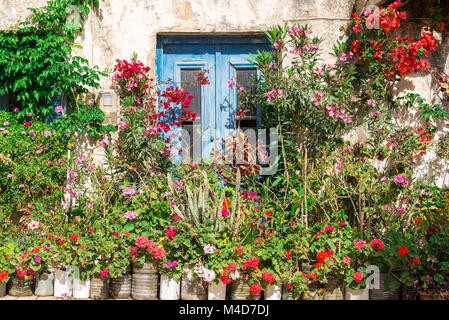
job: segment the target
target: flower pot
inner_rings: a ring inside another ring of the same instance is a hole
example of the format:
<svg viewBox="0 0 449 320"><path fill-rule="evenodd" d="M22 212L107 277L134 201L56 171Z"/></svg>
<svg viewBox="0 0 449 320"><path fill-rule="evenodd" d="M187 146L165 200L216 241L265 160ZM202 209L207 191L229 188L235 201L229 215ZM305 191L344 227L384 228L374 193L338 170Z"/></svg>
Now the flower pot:
<svg viewBox="0 0 449 320"><path fill-rule="evenodd" d="M193 278L193 267L189 266L185 266L183 269L183 272L181 284L181 300L207 300L207 294L206 289L203 282L201 278Z"/></svg>
<svg viewBox="0 0 449 320"><path fill-rule="evenodd" d="M36 274L35 285L35 289L34 294L37 296L53 296L54 294L54 272L52 271L47 271L40 273Z"/></svg>
<svg viewBox="0 0 449 320"><path fill-rule="evenodd" d="M72 290L73 296L74 298L79 299L86 299L90 297L90 287L91 283L89 275L85 280L81 280L81 275L79 267L75 266L71 266L70 269L73 269L73 280L72 284L73 292Z"/></svg>
<svg viewBox="0 0 449 320"><path fill-rule="evenodd" d="M370 292L370 300L400 300L400 298L399 289L394 292L389 291L385 286L385 278L387 275L383 273L380 273L379 278L379 289L371 289Z"/></svg>
<svg viewBox="0 0 449 320"><path fill-rule="evenodd" d="M318 282L316 281L309 284L308 291L302 293L302 300L321 300L323 299L321 295L320 297L320 293L322 292L322 285Z"/></svg>
<svg viewBox="0 0 449 320"><path fill-rule="evenodd" d="M283 285L282 296L282 300L296 300L293 297L293 290L288 288L287 289L287 284L285 281Z"/></svg>
<svg viewBox="0 0 449 320"><path fill-rule="evenodd" d="M175 279L170 277L166 275L161 275L160 284L160 289L159 296L160 300L178 300L180 299L181 289L181 283L180 279Z"/></svg>
<svg viewBox="0 0 449 320"><path fill-rule="evenodd" d="M32 296L33 294L33 278L30 276L26 276L22 278L21 278L17 276L19 275L15 274L11 276L10 282L9 295L16 296Z"/></svg>
<svg viewBox="0 0 449 320"><path fill-rule="evenodd" d="M72 279L69 279L69 271L60 269L56 269L54 273L54 296L57 297L72 296L73 290L73 288Z"/></svg>
<svg viewBox="0 0 449 320"><path fill-rule="evenodd" d="M130 273L126 273L121 276L117 278L113 279L110 280L110 292L112 297L116 299L129 299L131 295L132 283L132 276Z"/></svg>
<svg viewBox="0 0 449 320"><path fill-rule="evenodd" d="M109 278L105 277L101 277L100 275L96 274L92 276L90 283L90 298L93 299L99 299L97 300L105 299L109 298Z"/></svg>
<svg viewBox="0 0 449 320"><path fill-rule="evenodd" d="M401 290L401 300L417 300L419 296L419 294L416 288L411 287L407 287L403 286Z"/></svg>
<svg viewBox="0 0 449 320"><path fill-rule="evenodd" d="M425 292L425 291L420 290L418 291L419 295L419 299L422 300L449 300L449 292L445 291L446 292L433 293L435 294Z"/></svg>
<svg viewBox="0 0 449 320"><path fill-rule="evenodd" d="M349 288L346 284L345 289L345 300L369 300L369 290L368 288L360 289L353 289Z"/></svg>
<svg viewBox="0 0 449 320"><path fill-rule="evenodd" d="M7 296L6 295L6 287L7 287L6 283L0 283L0 298L3 297Z"/></svg>
<svg viewBox="0 0 449 320"><path fill-rule="evenodd" d="M334 279L330 279L326 285L325 286L325 291L324 300L344 300L344 285L338 280Z"/></svg>
<svg viewBox="0 0 449 320"><path fill-rule="evenodd" d="M141 266L133 266L132 287L132 298L138 300L153 300L157 299L158 285L158 276L157 269L153 263L145 263Z"/></svg>
<svg viewBox="0 0 449 320"><path fill-rule="evenodd" d="M217 284L213 283L210 283L208 286L208 300L226 300L226 284L222 283L224 282L219 281Z"/></svg>
<svg viewBox="0 0 449 320"><path fill-rule="evenodd" d="M277 285L273 286L270 285L265 288L264 293L264 299L267 300L281 300L282 296L282 283L278 283Z"/></svg>
<svg viewBox="0 0 449 320"><path fill-rule="evenodd" d="M251 293L249 284L245 281L241 279L239 279L231 282L231 300L259 300L260 298L260 294L256 295L254 295Z"/></svg>

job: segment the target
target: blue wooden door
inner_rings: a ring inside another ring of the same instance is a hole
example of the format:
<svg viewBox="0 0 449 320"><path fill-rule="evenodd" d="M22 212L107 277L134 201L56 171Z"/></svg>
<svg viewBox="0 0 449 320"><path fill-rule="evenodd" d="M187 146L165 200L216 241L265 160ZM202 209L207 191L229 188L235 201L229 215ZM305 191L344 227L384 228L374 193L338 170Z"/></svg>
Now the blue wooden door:
<svg viewBox="0 0 449 320"><path fill-rule="evenodd" d="M258 50L272 50L265 36L159 36L157 47L157 72L159 82L165 82L172 81L171 85L179 86L195 96L191 104L191 110L197 113L198 119L195 123L183 123L183 129L192 133L196 131L201 133L200 141L192 140L191 148L200 154L203 159L208 158L213 150L228 133L236 128L235 115L238 103L238 86L231 86L229 80L244 87L250 84L253 76L257 74L257 67L249 63L250 54L256 54ZM209 85L192 84L195 75L199 70L209 70L208 76L210 81ZM257 112L253 111L248 115L244 126L251 127L257 124ZM179 138L175 142L176 147L180 149L183 141ZM194 161L198 160L192 151L190 155ZM181 161L181 156L178 156L176 162Z"/></svg>

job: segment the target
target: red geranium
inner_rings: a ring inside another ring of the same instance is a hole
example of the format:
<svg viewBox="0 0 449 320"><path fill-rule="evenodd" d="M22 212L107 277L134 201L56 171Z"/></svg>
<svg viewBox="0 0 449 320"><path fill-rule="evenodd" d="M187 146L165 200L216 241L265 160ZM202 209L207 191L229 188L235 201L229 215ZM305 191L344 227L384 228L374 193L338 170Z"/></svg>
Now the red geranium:
<svg viewBox="0 0 449 320"><path fill-rule="evenodd" d="M254 284L250 286L250 292L254 295L258 295L261 291L262 288L261 287L259 284Z"/></svg>
<svg viewBox="0 0 449 320"><path fill-rule="evenodd" d="M406 246L405 245L401 245L398 249L400 257L401 256L406 256L404 255L408 254L408 250Z"/></svg>
<svg viewBox="0 0 449 320"><path fill-rule="evenodd" d="M71 235L70 239L71 241L75 241L76 242L77 241L79 237L78 234L74 234L72 235Z"/></svg>

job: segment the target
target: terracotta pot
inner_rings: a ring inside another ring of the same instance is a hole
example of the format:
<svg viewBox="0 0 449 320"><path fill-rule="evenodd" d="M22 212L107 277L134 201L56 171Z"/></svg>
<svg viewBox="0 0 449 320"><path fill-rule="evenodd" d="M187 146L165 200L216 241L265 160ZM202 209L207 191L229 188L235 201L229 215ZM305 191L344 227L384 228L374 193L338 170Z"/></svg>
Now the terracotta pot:
<svg viewBox="0 0 449 320"><path fill-rule="evenodd" d="M159 296L160 300L178 300L180 299L181 291L181 280L179 279L170 278L169 276L165 275L161 275L160 284L160 289Z"/></svg>
<svg viewBox="0 0 449 320"><path fill-rule="evenodd" d="M278 285L271 285L266 287L264 291L264 300L281 300L282 296L282 283L280 282L276 284Z"/></svg>
<svg viewBox="0 0 449 320"><path fill-rule="evenodd" d="M326 285L325 283L325 291L324 300L344 300L344 286L342 282L336 279L330 279Z"/></svg>
<svg viewBox="0 0 449 320"><path fill-rule="evenodd" d="M400 297L399 290L392 292L387 289L385 285L385 278L389 276L383 273L380 273L379 278L379 289L371 289L369 294L370 296L370 300L400 300Z"/></svg>
<svg viewBox="0 0 449 320"><path fill-rule="evenodd" d="M91 278L90 285L90 298L93 299L99 299L97 300L105 299L109 298L109 278L105 277L101 277L100 275L96 274Z"/></svg>
<svg viewBox="0 0 449 320"><path fill-rule="evenodd" d="M157 269L153 263L145 263L141 266L133 266L132 287L132 298L138 300L156 300L158 291L158 274Z"/></svg>
<svg viewBox="0 0 449 320"><path fill-rule="evenodd" d="M6 290L7 284L5 283L0 283L0 298L3 297L7 296L6 295Z"/></svg>
<svg viewBox="0 0 449 320"><path fill-rule="evenodd" d="M202 280L203 279L193 277L193 265L188 265L183 267L183 273L181 283L181 300L207 300L208 295L207 294L205 285Z"/></svg>
<svg viewBox="0 0 449 320"><path fill-rule="evenodd" d="M29 276L27 276L23 278L18 277L17 274L13 274L15 275L12 275L9 283L10 285L9 291L9 295L16 296L31 296L33 295L33 291L34 283L33 278Z"/></svg>
<svg viewBox="0 0 449 320"><path fill-rule="evenodd" d="M245 281L241 279L239 279L231 282L231 300L260 300L261 295L260 294L256 295L254 295L250 292L250 288L249 284Z"/></svg>
<svg viewBox="0 0 449 320"><path fill-rule="evenodd" d="M52 271L47 271L40 273L36 274L35 287L34 295L38 296L53 296L54 292L54 272Z"/></svg>
<svg viewBox="0 0 449 320"><path fill-rule="evenodd" d="M227 285L220 281L216 284L214 283L210 283L208 286L208 300L226 300L226 291Z"/></svg>
<svg viewBox="0 0 449 320"><path fill-rule="evenodd" d="M132 275L129 273L125 273L120 277L113 279L111 279L110 283L110 287L111 295L113 298L120 299L129 299L131 295L132 283Z"/></svg>
<svg viewBox="0 0 449 320"><path fill-rule="evenodd" d="M369 290L368 288L360 289L353 289L349 288L346 284L345 289L345 300L369 300Z"/></svg>

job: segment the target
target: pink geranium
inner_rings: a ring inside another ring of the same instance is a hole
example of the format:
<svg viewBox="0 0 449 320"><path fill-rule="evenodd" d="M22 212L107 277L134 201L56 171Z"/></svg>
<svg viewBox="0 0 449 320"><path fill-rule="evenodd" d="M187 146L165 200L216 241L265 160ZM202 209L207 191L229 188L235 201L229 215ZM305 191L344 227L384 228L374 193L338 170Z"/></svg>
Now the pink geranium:
<svg viewBox="0 0 449 320"><path fill-rule="evenodd" d="M356 249L357 250L361 250L362 248L366 246L366 241L358 239L355 239L353 242Z"/></svg>
<svg viewBox="0 0 449 320"><path fill-rule="evenodd" d="M37 221L33 220L32 219L28 225L28 228L32 230L34 230L38 228L39 228L40 223Z"/></svg>

